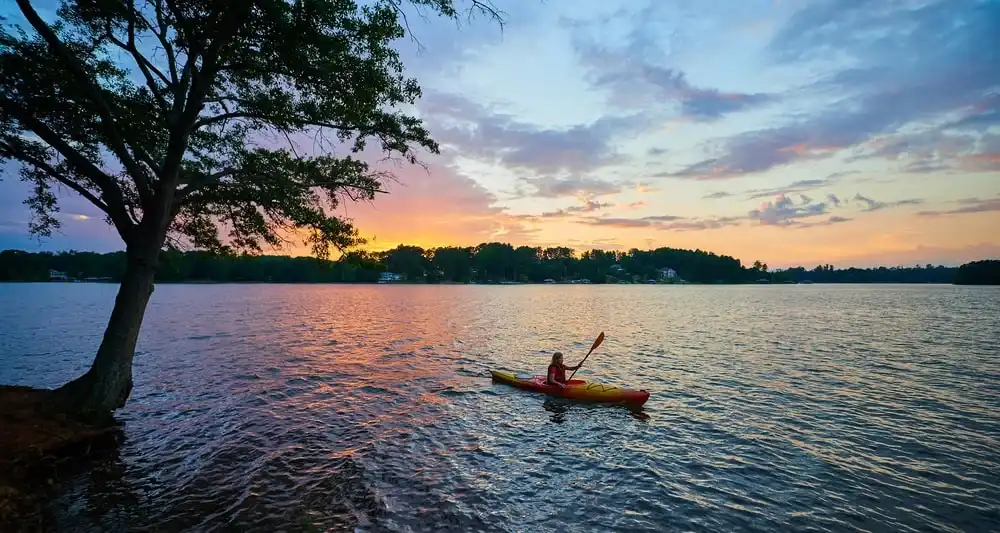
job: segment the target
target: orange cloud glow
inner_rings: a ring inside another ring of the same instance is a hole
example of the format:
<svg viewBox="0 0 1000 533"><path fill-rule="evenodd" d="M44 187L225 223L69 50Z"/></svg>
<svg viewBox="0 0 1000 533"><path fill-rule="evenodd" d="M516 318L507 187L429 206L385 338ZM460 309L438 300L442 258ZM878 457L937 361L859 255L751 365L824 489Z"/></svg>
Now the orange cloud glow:
<svg viewBox="0 0 1000 533"><path fill-rule="evenodd" d="M972 172L1000 172L1000 153L985 153L983 154L978 154L965 156L960 159L960 167L964 170Z"/></svg>
<svg viewBox="0 0 1000 533"><path fill-rule="evenodd" d="M793 152L801 155L806 153L819 152L827 152L836 151L841 149L844 147L832 146L810 146L805 143L800 143L798 144L779 148L778 151L783 152Z"/></svg>
<svg viewBox="0 0 1000 533"><path fill-rule="evenodd" d="M535 231L524 221L493 205L496 201L495 196L472 180L459 174L449 167L432 166L425 170L419 167L408 167L395 171L399 182L387 184L388 194L378 196L373 204L356 204L345 206L341 213L352 219L361 234L369 240L367 248L374 250L388 249L400 244L411 244L427 247L447 245L469 245L496 239L527 241Z"/></svg>

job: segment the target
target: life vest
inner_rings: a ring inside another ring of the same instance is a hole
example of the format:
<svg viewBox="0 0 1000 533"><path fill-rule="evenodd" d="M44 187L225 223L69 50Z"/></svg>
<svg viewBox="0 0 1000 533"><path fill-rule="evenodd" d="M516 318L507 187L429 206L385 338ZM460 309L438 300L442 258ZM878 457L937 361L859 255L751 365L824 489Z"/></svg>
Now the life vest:
<svg viewBox="0 0 1000 533"><path fill-rule="evenodd" d="M556 382L561 383L565 383L566 379L565 372L562 367L554 364L549 364L547 372L547 382L551 384Z"/></svg>

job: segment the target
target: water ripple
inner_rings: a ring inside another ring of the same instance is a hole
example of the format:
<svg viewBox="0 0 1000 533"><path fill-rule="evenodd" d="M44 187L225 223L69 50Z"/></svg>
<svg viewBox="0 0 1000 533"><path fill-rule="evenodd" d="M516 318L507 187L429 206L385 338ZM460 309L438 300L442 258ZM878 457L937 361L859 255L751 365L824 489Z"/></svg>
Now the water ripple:
<svg viewBox="0 0 1000 533"><path fill-rule="evenodd" d="M59 487L48 508L53 531L181 530L528 531L596 530L623 531L1000 531L1000 371L1000 293L996 289L926 286L644 287L163 286L155 292L135 362L136 386L123 417L127 440L116 453ZM53 386L81 372L96 346L113 297L113 287L93 285L0 285L0 382ZM609 336L579 376L651 391L644 411L574 404L489 383L488 368L543 372L549 353L560 349L572 363L601 329Z"/></svg>

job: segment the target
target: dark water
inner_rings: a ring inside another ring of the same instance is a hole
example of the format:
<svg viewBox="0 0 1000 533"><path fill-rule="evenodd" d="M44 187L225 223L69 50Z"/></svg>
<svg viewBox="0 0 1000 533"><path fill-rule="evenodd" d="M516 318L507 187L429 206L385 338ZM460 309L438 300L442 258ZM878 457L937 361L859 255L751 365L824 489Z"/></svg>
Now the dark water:
<svg viewBox="0 0 1000 533"><path fill-rule="evenodd" d="M1000 523L1000 289L941 286L519 286L515 287L349 286L160 286L156 289L135 360L136 389L121 415L128 438L118 453L68 482L49 508L59 531L183 530L298 531L998 531ZM0 285L0 382L53 387L83 371L96 347L116 289L110 285ZM602 329L608 337L578 376L652 391L641 415L620 408L573 405L490 383L488 367L543 373L549 352L561 349L574 364Z"/></svg>

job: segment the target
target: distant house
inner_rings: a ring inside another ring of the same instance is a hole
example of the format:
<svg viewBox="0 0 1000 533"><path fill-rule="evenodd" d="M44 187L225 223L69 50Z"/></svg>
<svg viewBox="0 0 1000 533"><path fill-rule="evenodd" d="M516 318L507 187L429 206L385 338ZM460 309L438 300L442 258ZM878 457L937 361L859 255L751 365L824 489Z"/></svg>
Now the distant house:
<svg viewBox="0 0 1000 533"><path fill-rule="evenodd" d="M610 267L611 272L616 273L621 273L625 270L624 269L621 264L615 264Z"/></svg>
<svg viewBox="0 0 1000 533"><path fill-rule="evenodd" d="M381 272L378 281L378 283L382 284L396 282L402 280L402 275L390 272Z"/></svg>
<svg viewBox="0 0 1000 533"><path fill-rule="evenodd" d="M671 268L663 268L658 271L661 278L668 279L673 279L677 277L676 271Z"/></svg>
<svg viewBox="0 0 1000 533"><path fill-rule="evenodd" d="M549 278L543 281L543 283L548 284L554 284L557 282L553 279Z"/></svg>
<svg viewBox="0 0 1000 533"><path fill-rule="evenodd" d="M69 276L64 272L58 271L50 269L49 272L49 279L53 281L67 281Z"/></svg>

